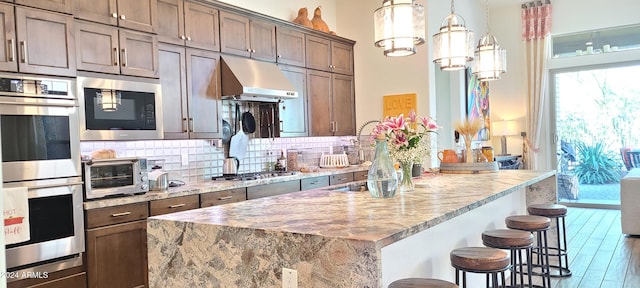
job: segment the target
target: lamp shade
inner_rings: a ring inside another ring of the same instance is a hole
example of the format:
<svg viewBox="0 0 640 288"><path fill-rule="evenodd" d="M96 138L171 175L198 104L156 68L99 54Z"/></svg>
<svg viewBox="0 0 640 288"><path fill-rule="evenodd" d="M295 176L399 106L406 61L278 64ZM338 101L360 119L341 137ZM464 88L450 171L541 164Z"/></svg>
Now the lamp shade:
<svg viewBox="0 0 640 288"><path fill-rule="evenodd" d="M464 19L457 14L451 13L443 20L439 32L433 36L434 62L440 65L441 70L451 71L464 69L466 66L466 62L473 60L473 33L465 27Z"/></svg>
<svg viewBox="0 0 640 288"><path fill-rule="evenodd" d="M384 49L384 56L408 56L416 53L416 46L425 43L425 28L424 7L413 0L384 0L382 6L374 11L375 46Z"/></svg>
<svg viewBox="0 0 640 288"><path fill-rule="evenodd" d="M487 33L485 36L481 38L476 49L474 56L473 74L476 75L479 81L488 81L500 79L501 74L506 72L506 51L500 47L495 37Z"/></svg>
<svg viewBox="0 0 640 288"><path fill-rule="evenodd" d="M492 123L492 128L491 126L492 135L497 136L506 136L517 135L518 132L517 123L516 121L495 121L493 122Z"/></svg>

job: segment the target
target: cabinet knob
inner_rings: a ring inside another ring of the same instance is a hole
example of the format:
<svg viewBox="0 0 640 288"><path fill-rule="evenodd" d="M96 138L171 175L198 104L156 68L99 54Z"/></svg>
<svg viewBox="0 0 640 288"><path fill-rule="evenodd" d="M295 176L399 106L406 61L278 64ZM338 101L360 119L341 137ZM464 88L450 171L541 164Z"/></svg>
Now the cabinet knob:
<svg viewBox="0 0 640 288"><path fill-rule="evenodd" d="M251 49L249 48L246 49L247 52L251 52Z"/></svg>
<svg viewBox="0 0 640 288"><path fill-rule="evenodd" d="M120 18L122 20L126 20L126 19L125 15L121 15Z"/></svg>
<svg viewBox="0 0 640 288"><path fill-rule="evenodd" d="M182 36L181 34L180 39L185 40L186 38L183 34Z"/></svg>
<svg viewBox="0 0 640 288"><path fill-rule="evenodd" d="M191 41L191 37L187 36L187 41Z"/></svg>
<svg viewBox="0 0 640 288"><path fill-rule="evenodd" d="M277 58L281 58L283 57L279 54L278 53Z"/></svg>
<svg viewBox="0 0 640 288"><path fill-rule="evenodd" d="M251 49L251 52L254 53L257 51L255 49Z"/></svg>
<svg viewBox="0 0 640 288"><path fill-rule="evenodd" d="M112 13L112 17L114 18L118 18L118 17L117 13Z"/></svg>

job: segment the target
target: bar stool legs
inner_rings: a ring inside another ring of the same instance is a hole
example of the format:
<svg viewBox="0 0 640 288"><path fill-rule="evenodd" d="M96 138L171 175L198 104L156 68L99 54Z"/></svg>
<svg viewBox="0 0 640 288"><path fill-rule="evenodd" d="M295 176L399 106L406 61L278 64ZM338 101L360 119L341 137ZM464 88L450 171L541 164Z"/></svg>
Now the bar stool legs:
<svg viewBox="0 0 640 288"><path fill-rule="evenodd" d="M534 238L531 232L519 230L505 229L497 229L495 230L489 230L482 233L483 244L488 247L507 250L510 250L511 264L511 276L510 287L524 287L525 283L527 284L527 287L532 287L532 272L531 261ZM526 259L523 259L522 252L526 252ZM527 275L527 283L525 280L525 275Z"/></svg>
<svg viewBox="0 0 640 288"><path fill-rule="evenodd" d="M557 247L548 247L549 250L555 251L555 253L550 254L553 258L557 257L558 265L549 265L554 270L558 272L549 274L552 277L569 277L572 273L569 268L569 264L568 260L565 218L567 213L567 206L556 204L534 204L527 207L529 214L548 217L555 221L556 225L556 233Z"/></svg>
<svg viewBox="0 0 640 288"><path fill-rule="evenodd" d="M517 215L507 217L505 220L507 227L511 229L521 230L536 233L537 243L532 249L529 259L533 259L533 253L537 255L536 264L532 263L532 268L539 268L540 272L536 271L532 271L530 275L537 276L541 276L542 280L542 287L546 288L551 286L550 278L549 253L547 247L548 247L547 232L550 227L551 220L547 217L531 215ZM541 286L532 286L536 288Z"/></svg>

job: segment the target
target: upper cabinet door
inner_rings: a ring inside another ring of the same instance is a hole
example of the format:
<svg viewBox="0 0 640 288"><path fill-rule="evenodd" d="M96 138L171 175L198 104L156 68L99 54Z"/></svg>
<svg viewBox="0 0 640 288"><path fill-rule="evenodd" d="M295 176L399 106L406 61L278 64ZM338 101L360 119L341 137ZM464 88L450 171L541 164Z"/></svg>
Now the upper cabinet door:
<svg viewBox="0 0 640 288"><path fill-rule="evenodd" d="M303 67L305 66L305 38L304 33L291 29L280 27L276 27L277 55L277 63L292 65Z"/></svg>
<svg viewBox="0 0 640 288"><path fill-rule="evenodd" d="M315 69L324 71L331 72L331 40L314 36L306 35L306 62L307 68Z"/></svg>
<svg viewBox="0 0 640 288"><path fill-rule="evenodd" d="M17 41L19 68L21 72L41 74L45 74L65 76L76 76L75 46L73 22L73 18L70 16L22 7L16 7L16 29L18 37Z"/></svg>
<svg viewBox="0 0 640 288"><path fill-rule="evenodd" d="M37 8L54 11L69 14L73 14L73 0L15 0L15 3L27 6L35 7Z"/></svg>
<svg viewBox="0 0 640 288"><path fill-rule="evenodd" d="M158 48L157 37L154 35L121 29L119 32L120 56L120 68L121 74L146 77L157 78L159 74L158 55Z"/></svg>
<svg viewBox="0 0 640 288"><path fill-rule="evenodd" d="M157 11L157 0L117 0L118 20L118 25L122 27L145 32L157 33L158 28Z"/></svg>
<svg viewBox="0 0 640 288"><path fill-rule="evenodd" d="M307 79L306 69L301 67L287 66L280 66L281 70L287 78L294 86L298 94L298 98L292 99L285 99L279 104L280 132L280 137L299 137L308 136L307 101L307 87L306 83Z"/></svg>
<svg viewBox="0 0 640 288"><path fill-rule="evenodd" d="M0 70L5 71L17 71L18 67L16 56L16 39L14 15L14 5L0 4L0 43L5 43L5 45L0 45Z"/></svg>
<svg viewBox="0 0 640 288"><path fill-rule="evenodd" d="M354 135L356 134L355 127L355 105L354 92L353 77L351 76L337 74L333 74L332 85L332 108L334 125L333 130L333 136L343 136Z"/></svg>
<svg viewBox="0 0 640 288"><path fill-rule="evenodd" d="M75 0L74 9L75 10L74 15L77 18L83 19L115 26L118 24L117 4L116 0Z"/></svg>
<svg viewBox="0 0 640 288"><path fill-rule="evenodd" d="M77 69L104 73L119 74L120 70L119 62L120 60L118 45L118 28L106 25L88 22L75 21L76 47L76 51Z"/></svg>
<svg viewBox="0 0 640 288"><path fill-rule="evenodd" d="M246 57L250 57L251 53L250 40L250 35L249 28L250 30L249 19L246 17L222 11L220 13L220 36L221 52L233 54Z"/></svg>
<svg viewBox="0 0 640 288"><path fill-rule="evenodd" d="M158 14L158 19L162 19L158 24L158 38L159 42L168 43L179 45L184 45L186 39L184 23L184 5L182 0L158 0L157 12Z"/></svg>
<svg viewBox="0 0 640 288"><path fill-rule="evenodd" d="M331 52L332 54L331 59L332 67L332 72L337 73L348 75L353 75L353 46L343 44L335 42L332 42L331 47Z"/></svg>
<svg viewBox="0 0 640 288"><path fill-rule="evenodd" d="M252 20L250 22L250 38L251 58L274 62L276 61L276 43L275 24L262 21Z"/></svg>
<svg viewBox="0 0 640 288"><path fill-rule="evenodd" d="M222 123L220 77L219 71L220 63L219 53L188 48L186 54L187 73L189 122L190 138L218 138L222 137Z"/></svg>
<svg viewBox="0 0 640 288"><path fill-rule="evenodd" d="M217 9L194 3L188 2L184 2L185 23L184 23L186 38L186 46L219 52L220 51L219 30L219 13Z"/></svg>

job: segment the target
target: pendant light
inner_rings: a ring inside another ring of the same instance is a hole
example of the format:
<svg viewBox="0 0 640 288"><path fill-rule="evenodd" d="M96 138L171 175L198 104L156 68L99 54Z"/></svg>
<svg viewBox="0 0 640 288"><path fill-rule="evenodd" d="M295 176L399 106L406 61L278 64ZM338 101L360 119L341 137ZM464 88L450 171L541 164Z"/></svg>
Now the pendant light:
<svg viewBox="0 0 640 288"><path fill-rule="evenodd" d="M475 51L474 58L473 74L476 75L479 81L488 81L500 79L501 74L506 72L506 51L500 47L495 37L489 33L489 15L488 0L485 1L486 7L487 22L486 29L486 34L481 38Z"/></svg>
<svg viewBox="0 0 640 288"><path fill-rule="evenodd" d="M464 19L455 13L453 0L451 2L451 12L442 22L439 32L433 36L434 46L434 62L441 65L439 69L447 71L460 70L466 68L466 62L473 60L473 33L466 28Z"/></svg>
<svg viewBox="0 0 640 288"><path fill-rule="evenodd" d="M121 95L120 91L113 90L107 89L96 92L97 101L96 102L97 105L101 106L102 110L106 112L113 112L117 111L119 105L121 105Z"/></svg>
<svg viewBox="0 0 640 288"><path fill-rule="evenodd" d="M425 43L425 26L424 7L413 0L384 0L382 6L374 11L375 46L384 49L384 55L389 57L406 56L411 55L416 53L416 46Z"/></svg>

